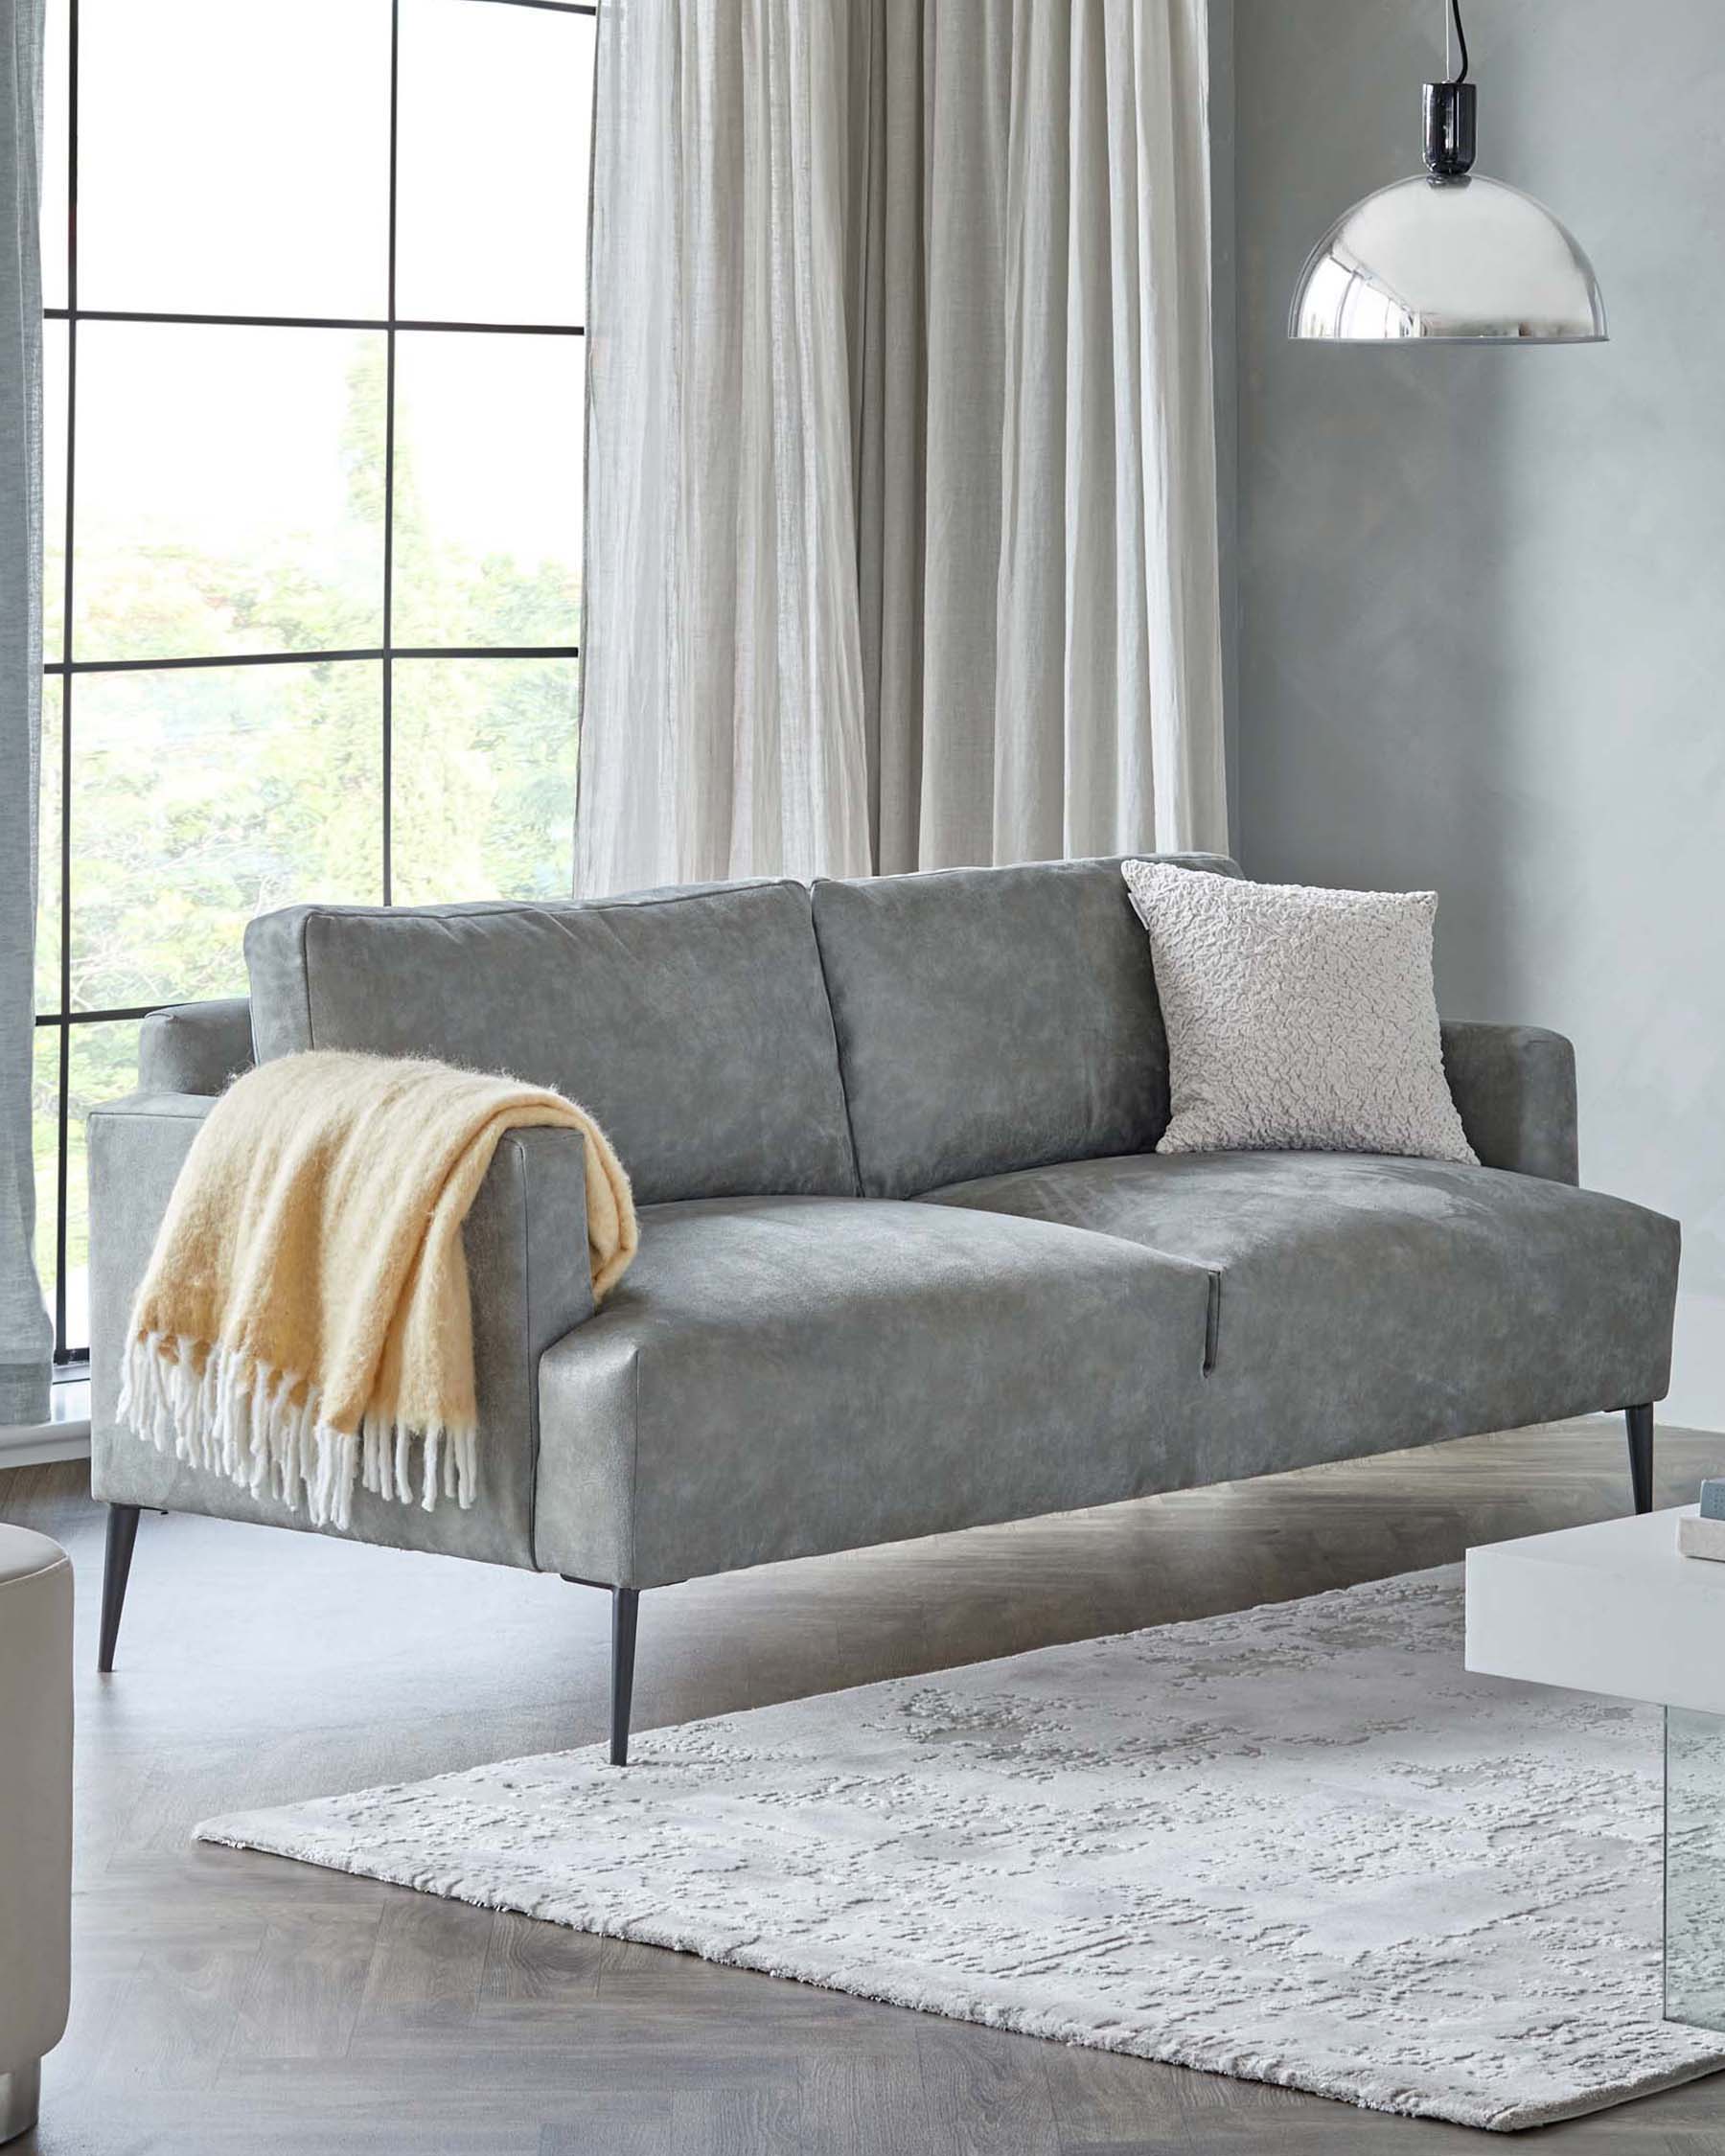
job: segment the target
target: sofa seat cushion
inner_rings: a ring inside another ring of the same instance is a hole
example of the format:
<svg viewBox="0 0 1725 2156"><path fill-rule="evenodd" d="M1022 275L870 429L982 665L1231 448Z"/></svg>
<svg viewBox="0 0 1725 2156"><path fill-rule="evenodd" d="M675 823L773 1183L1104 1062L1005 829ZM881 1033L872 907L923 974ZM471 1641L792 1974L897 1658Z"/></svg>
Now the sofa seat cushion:
<svg viewBox="0 0 1725 2156"><path fill-rule="evenodd" d="M1549 1181L1477 1166L1383 1156L1239 1152L1094 1159L966 1182L933 1194L932 1203L1058 1224L1147 1248L1214 1270L1219 1281L1201 1479L1215 1481L1480 1431L1506 1429L1664 1396L1680 1239L1676 1223L1631 1204Z"/></svg>
<svg viewBox="0 0 1725 2156"><path fill-rule="evenodd" d="M638 1259L604 1307L542 1357L536 1551L540 1568L646 1587L762 1562L1065 1509L1189 1481L1211 1288L1206 1269L1132 1244L1036 1220L900 1202L784 1198L687 1202L644 1210Z"/></svg>

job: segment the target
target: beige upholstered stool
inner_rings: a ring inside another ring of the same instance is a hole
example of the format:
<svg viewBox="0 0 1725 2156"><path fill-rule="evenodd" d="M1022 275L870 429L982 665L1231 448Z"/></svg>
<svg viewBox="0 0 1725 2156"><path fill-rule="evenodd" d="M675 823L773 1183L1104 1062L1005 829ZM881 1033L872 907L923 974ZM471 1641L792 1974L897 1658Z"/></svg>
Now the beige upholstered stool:
<svg viewBox="0 0 1725 2156"><path fill-rule="evenodd" d="M0 2143L26 2132L36 2118L40 2059L61 2038L68 2012L71 1827L73 1581L70 1561L57 1544L34 1532L0 1524Z"/></svg>

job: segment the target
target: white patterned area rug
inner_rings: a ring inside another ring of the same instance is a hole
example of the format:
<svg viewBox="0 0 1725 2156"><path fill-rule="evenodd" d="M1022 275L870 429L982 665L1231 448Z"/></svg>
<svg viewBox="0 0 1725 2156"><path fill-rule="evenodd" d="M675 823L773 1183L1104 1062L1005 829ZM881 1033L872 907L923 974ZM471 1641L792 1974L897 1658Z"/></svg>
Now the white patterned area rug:
<svg viewBox="0 0 1725 2156"><path fill-rule="evenodd" d="M1489 2129L1526 2128L1620 2101L1725 2066L1725 2040L1660 2020L1661 1738L1657 1710L1466 1675L1462 1668L1461 1573L1452 1567L1279 1605L1050 1649L639 1735L629 1770L610 1770L596 1747L211 1821L200 1836L966 2020Z"/></svg>

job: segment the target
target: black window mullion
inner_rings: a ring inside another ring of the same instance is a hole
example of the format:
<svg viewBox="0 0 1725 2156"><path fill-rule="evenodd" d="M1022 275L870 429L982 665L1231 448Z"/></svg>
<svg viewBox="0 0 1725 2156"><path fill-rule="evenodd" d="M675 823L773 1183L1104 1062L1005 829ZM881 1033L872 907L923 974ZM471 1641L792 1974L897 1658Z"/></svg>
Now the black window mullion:
<svg viewBox="0 0 1725 2156"><path fill-rule="evenodd" d="M237 667L334 664L383 660L387 647L380 646L331 651L245 653L117 659L93 659L44 661L43 674L54 678L76 675L221 669ZM395 659L442 658L466 660L498 658L541 658L577 659L582 655L579 645L391 647L386 654Z"/></svg>
<svg viewBox="0 0 1725 2156"><path fill-rule="evenodd" d="M92 1023L141 1021L162 1009L182 1007L156 1002L140 1006L77 1011L38 1015L34 1021L37 1026L74 1026Z"/></svg>
<svg viewBox="0 0 1725 2156"><path fill-rule="evenodd" d="M385 332L391 327L388 317L340 317L295 314L270 315L200 312L174 310L84 309L79 311L82 321L204 327L270 328ZM585 336L585 325L569 323L523 323L482 320L449 320L397 317L394 327L417 332L522 335ZM44 308L45 320L67 320L68 309Z"/></svg>
<svg viewBox="0 0 1725 2156"><path fill-rule="evenodd" d="M395 660L434 659L456 660L518 659L532 658L554 659L579 659L581 653L579 645L566 646L469 647L451 646L392 647L391 655Z"/></svg>

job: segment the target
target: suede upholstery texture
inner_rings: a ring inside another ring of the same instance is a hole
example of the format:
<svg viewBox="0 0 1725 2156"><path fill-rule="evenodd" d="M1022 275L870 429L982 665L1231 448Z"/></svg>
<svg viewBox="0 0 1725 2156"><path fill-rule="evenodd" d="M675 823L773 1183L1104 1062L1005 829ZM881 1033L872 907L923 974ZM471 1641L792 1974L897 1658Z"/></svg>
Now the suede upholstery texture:
<svg viewBox="0 0 1725 2156"><path fill-rule="evenodd" d="M632 1172L643 1209L639 1258L605 1309L594 1314L586 1265L581 1142L564 1132L520 1132L503 1144L466 1229L480 1364L480 1500L469 1513L357 1499L350 1536L638 1586L1657 1399L1667 1390L1678 1246L1674 1222L1576 1186L1576 1074L1568 1042L1538 1029L1447 1022L1445 1070L1479 1167L1367 1155L1154 1155L1168 1108L1166 1053L1146 939L1113 860L842 883L722 886L578 906L479 906L402 911L302 906L254 923L246 935L259 1054L327 1045L440 1056L561 1086L600 1118ZM113 1425L117 1351L158 1222L198 1122L246 1046L243 1004L187 1010L147 1031L145 1069L182 1080L90 1117L94 1488L109 1500L300 1526L304 1519L160 1456ZM1236 875L1220 858L1170 857Z"/></svg>
<svg viewBox="0 0 1725 2156"><path fill-rule="evenodd" d="M814 919L838 1036L862 1187L869 1197L907 1197L965 1177L1154 1147L1169 1116L1167 1051L1147 938L1131 906L1116 859L814 883ZM1154 857L1237 877L1237 866L1218 856Z"/></svg>
<svg viewBox="0 0 1725 2156"><path fill-rule="evenodd" d="M1468 1139L1482 1164L1573 1184L1579 1181L1576 1065L1573 1044L1558 1034L1539 1028L1444 1020L1439 1026L1445 1072Z"/></svg>
<svg viewBox="0 0 1725 2156"><path fill-rule="evenodd" d="M253 920L245 937L259 1060L314 1047L435 1058L555 1088L586 1108L602 1126L630 1174L638 1203L765 1192L849 1195L856 1187L848 1121L806 889L783 882L711 888L586 906L491 905L396 909L299 906Z"/></svg>
<svg viewBox="0 0 1725 2156"><path fill-rule="evenodd" d="M549 1351L541 1367L542 1445L535 1550L540 1568L639 1586L1126 1497L1192 1480L1210 1281L1203 1266L1045 1222L900 1202L760 1199L663 1205L644 1214L637 1261L599 1314Z"/></svg>
<svg viewBox="0 0 1725 2156"><path fill-rule="evenodd" d="M472 1299L483 1496L470 1511L443 1503L430 1512L355 1491L350 1539L531 1567L535 1468L539 1445L539 1363L545 1349L593 1312L586 1239L585 1142L578 1132L529 1128L504 1136L466 1224L464 1238ZM314 1530L304 1512L266 1494L253 1497L227 1480L158 1453L117 1425L115 1414L119 1355L133 1299L178 1170L213 1100L207 1097L137 1095L93 1112L88 1122L92 1230L92 1492L104 1500Z"/></svg>
<svg viewBox="0 0 1725 2156"><path fill-rule="evenodd" d="M140 1025L138 1092L218 1095L232 1079L253 1067L254 1059L249 1000L242 997L179 1006L151 1013Z"/></svg>
<svg viewBox="0 0 1725 2156"><path fill-rule="evenodd" d="M1203 1481L1228 1480L1382 1447L1389 1432L1399 1445L1656 1400L1666 1392L1680 1237L1675 1223L1641 1207L1523 1174L1405 1157L1264 1152L1094 1159L974 1181L933 1195L935 1203L1053 1222L1141 1245L1212 1269L1220 1284L1199 1449Z"/></svg>

